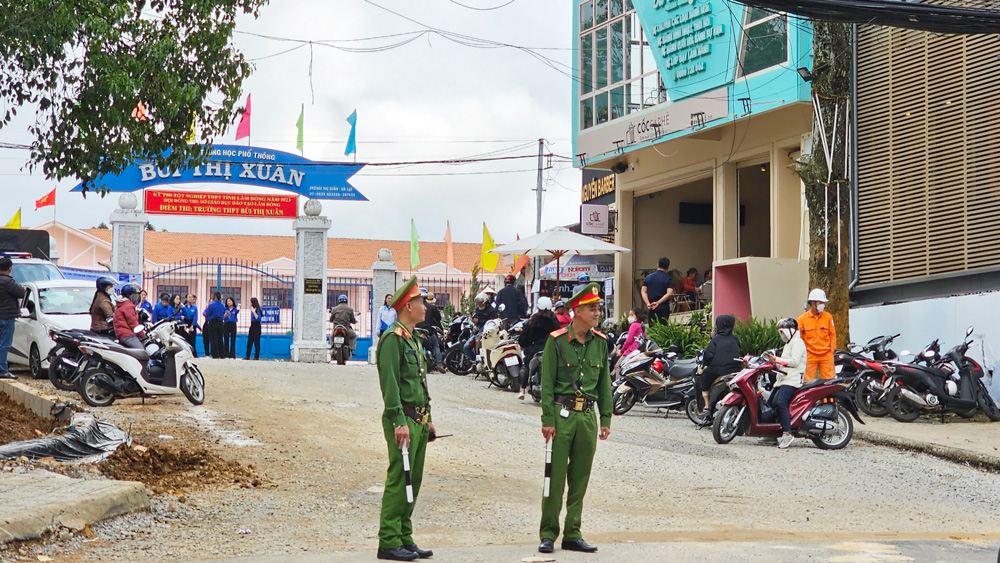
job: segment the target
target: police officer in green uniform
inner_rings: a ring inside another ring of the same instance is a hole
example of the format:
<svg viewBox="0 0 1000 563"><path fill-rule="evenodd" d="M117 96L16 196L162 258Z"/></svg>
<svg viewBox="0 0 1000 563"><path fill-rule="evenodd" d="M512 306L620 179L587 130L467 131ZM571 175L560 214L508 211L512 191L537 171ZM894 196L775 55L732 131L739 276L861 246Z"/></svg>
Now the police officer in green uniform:
<svg viewBox="0 0 1000 563"><path fill-rule="evenodd" d="M588 484L598 436L604 441L609 436L612 407L612 395L608 361L608 349L605 335L595 330L600 318L600 299L597 283L590 283L573 296L567 305L574 310L574 319L568 327L550 333L543 352L541 379L542 433L546 440L552 440L550 493L542 502L539 552L551 553L560 530L558 518L562 507L563 486L568 485L562 545L563 549L590 553L598 550L583 540L580 528L583 500ZM596 403L600 413L599 431L594 408Z"/></svg>
<svg viewBox="0 0 1000 563"><path fill-rule="evenodd" d="M416 277L411 277L409 281L395 293L389 306L397 311L397 320L380 336L376 354L380 385L384 402L382 425L388 448L389 463L382 502L380 521L378 559L405 561L431 557L432 551L419 549L413 540L411 517L421 482L426 445L435 429L431 419L423 351L419 339L414 332L415 325L423 320L425 315L424 297L417 286ZM403 455L403 448L408 448L413 503L407 500Z"/></svg>

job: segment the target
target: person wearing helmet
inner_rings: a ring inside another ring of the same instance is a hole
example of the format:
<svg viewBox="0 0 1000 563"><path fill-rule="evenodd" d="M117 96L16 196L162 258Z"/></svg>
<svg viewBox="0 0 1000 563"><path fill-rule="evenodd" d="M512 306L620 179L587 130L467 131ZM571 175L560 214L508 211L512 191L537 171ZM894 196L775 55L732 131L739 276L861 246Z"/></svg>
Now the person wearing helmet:
<svg viewBox="0 0 1000 563"><path fill-rule="evenodd" d="M573 286L572 291L572 295L576 295L580 291L587 287L590 282L590 278L589 274L585 273L581 273L577 275L577 284Z"/></svg>
<svg viewBox="0 0 1000 563"><path fill-rule="evenodd" d="M141 339L146 337L143 324L140 322L136 308L139 301L141 288L137 284L127 283L120 289L119 294L124 298L118 303L113 316L113 324L115 336L124 347L136 349L144 349Z"/></svg>
<svg viewBox="0 0 1000 563"><path fill-rule="evenodd" d="M572 321L572 317L566 307L565 300L560 299L553 304L555 315L560 324L560 328L566 328Z"/></svg>
<svg viewBox="0 0 1000 563"><path fill-rule="evenodd" d="M527 300L524 294L515 284L516 280L512 274L505 277L505 286L496 296L495 301L500 317L511 324L528 315L528 305Z"/></svg>
<svg viewBox="0 0 1000 563"><path fill-rule="evenodd" d="M538 299L537 310L530 318L518 338L518 342L524 353L523 357L529 362L533 359L536 354L542 350L550 333L562 328L552 309L553 305L551 299L543 296ZM521 371L520 389L518 399L524 400L531 369Z"/></svg>
<svg viewBox="0 0 1000 563"><path fill-rule="evenodd" d="M784 344L780 358L768 353L767 359L781 366L784 373L776 372L776 379L771 397L775 408L778 412L783 434L778 440L778 448L785 449L795 440L791 433L789 404L797 389L802 386L808 360L807 345L802 341L797 320L790 318L785 318L778 322L778 331Z"/></svg>
<svg viewBox="0 0 1000 563"><path fill-rule="evenodd" d="M480 292L475 298L475 304L476 308L472 315L472 320L476 325L476 333L466 341L463 350L467 357L474 363L476 359L475 344L487 321L498 318L498 312L492 305L489 295L484 292Z"/></svg>
<svg viewBox="0 0 1000 563"><path fill-rule="evenodd" d="M96 291L90 307L91 323L90 330L108 336L114 336L113 319L115 311L115 305L112 297L114 294L114 288L117 282L112 278L105 276L101 276L96 281Z"/></svg>
<svg viewBox="0 0 1000 563"><path fill-rule="evenodd" d="M833 316L824 309L828 300L824 290L815 287L808 295L806 306L807 310L797 318L798 329L808 352L808 362L805 369L804 381L808 382L817 379L831 379L835 377L834 353L836 346L836 335Z"/></svg>
<svg viewBox="0 0 1000 563"><path fill-rule="evenodd" d="M353 310L348 304L348 298L346 294L340 294L337 299L337 305L330 310L330 323L335 327L339 325L345 327L348 337L348 345L353 356L357 337L352 325L358 323Z"/></svg>

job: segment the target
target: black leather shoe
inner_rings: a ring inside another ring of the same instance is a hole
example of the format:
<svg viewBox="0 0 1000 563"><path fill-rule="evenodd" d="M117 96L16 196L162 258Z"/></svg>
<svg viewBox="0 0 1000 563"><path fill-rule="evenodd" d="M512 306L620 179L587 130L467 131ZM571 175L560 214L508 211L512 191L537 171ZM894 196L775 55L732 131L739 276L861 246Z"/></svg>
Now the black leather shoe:
<svg viewBox="0 0 1000 563"><path fill-rule="evenodd" d="M377 554L377 558L381 560L410 561L416 560L418 558L417 554L401 546L393 548L379 548Z"/></svg>
<svg viewBox="0 0 1000 563"><path fill-rule="evenodd" d="M554 550L554 540L547 538L543 538L540 543L538 549L539 553L552 553Z"/></svg>
<svg viewBox="0 0 1000 563"><path fill-rule="evenodd" d="M433 552L430 550L426 550L420 549L417 545L413 544L403 545L402 547L407 550L411 552L416 554L420 558L429 558L433 556Z"/></svg>
<svg viewBox="0 0 1000 563"><path fill-rule="evenodd" d="M598 551L598 547L587 544L582 538L577 540L567 542L567 541L562 542L562 550L576 551L588 553L592 553Z"/></svg>

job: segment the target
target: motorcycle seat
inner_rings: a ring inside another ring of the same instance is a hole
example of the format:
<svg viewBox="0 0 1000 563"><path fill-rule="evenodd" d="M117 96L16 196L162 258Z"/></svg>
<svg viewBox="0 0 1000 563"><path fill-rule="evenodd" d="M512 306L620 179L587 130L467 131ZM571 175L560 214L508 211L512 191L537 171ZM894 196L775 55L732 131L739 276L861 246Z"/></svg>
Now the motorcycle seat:
<svg viewBox="0 0 1000 563"><path fill-rule="evenodd" d="M112 351L128 355L141 362L145 362L149 360L150 356L144 349L138 349L130 348L117 344L109 347Z"/></svg>
<svg viewBox="0 0 1000 563"><path fill-rule="evenodd" d="M689 360L680 360L675 362L669 367L668 372L670 379L683 379L692 376L698 368L697 359L691 359Z"/></svg>

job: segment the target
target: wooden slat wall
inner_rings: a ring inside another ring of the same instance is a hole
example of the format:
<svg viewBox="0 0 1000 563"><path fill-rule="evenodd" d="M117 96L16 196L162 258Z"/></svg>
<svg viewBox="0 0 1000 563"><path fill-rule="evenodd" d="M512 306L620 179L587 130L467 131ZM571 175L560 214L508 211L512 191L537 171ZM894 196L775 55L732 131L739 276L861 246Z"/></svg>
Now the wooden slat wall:
<svg viewBox="0 0 1000 563"><path fill-rule="evenodd" d="M863 26L859 30L858 55L858 90L859 276L861 285L891 282L1000 265L1000 43L995 36L950 36L909 30Z"/></svg>

